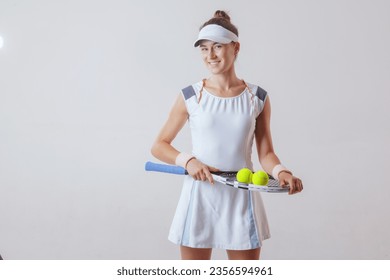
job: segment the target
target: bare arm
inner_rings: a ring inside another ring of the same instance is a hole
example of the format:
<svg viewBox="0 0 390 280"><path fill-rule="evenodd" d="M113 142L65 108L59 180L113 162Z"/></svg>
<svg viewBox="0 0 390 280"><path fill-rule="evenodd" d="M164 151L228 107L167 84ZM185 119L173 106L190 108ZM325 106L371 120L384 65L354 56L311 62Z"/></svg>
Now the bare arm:
<svg viewBox="0 0 390 280"><path fill-rule="evenodd" d="M160 160L170 164L175 164L175 161L180 152L174 148L171 144L174 139L185 124L189 116L185 104L186 103L180 93L170 112L168 119L159 133L152 147L151 152L153 156ZM213 179L211 175L210 171L219 171L216 169L206 165L194 158L188 162L186 168L188 172L194 179L203 181L207 180L211 183L213 183Z"/></svg>
<svg viewBox="0 0 390 280"><path fill-rule="evenodd" d="M272 170L275 165L280 164L280 160L276 155L274 151L271 134L270 127L270 123L271 109L269 97L267 97L264 106L263 110L256 120L256 126L255 130L256 144L259 160L261 164L264 169L268 174L272 174Z"/></svg>
<svg viewBox="0 0 390 280"><path fill-rule="evenodd" d="M171 144L174 139L185 124L188 118L188 113L184 101L183 97L179 94L169 114L169 117L160 131L152 147L151 152L153 156L160 160L170 164L174 164L179 151L174 148Z"/></svg>
<svg viewBox="0 0 390 280"><path fill-rule="evenodd" d="M259 161L264 169L268 174L272 174L273 168L278 164L280 164L280 161L276 154L275 154L272 142L272 138L270 129L270 125L271 107L269 97L267 97L264 106L263 110L256 120L256 126L255 130L256 144L258 152ZM302 191L303 187L301 180L297 178L286 172L279 173L279 178L274 178L279 180L281 185L290 185L290 194L293 194Z"/></svg>

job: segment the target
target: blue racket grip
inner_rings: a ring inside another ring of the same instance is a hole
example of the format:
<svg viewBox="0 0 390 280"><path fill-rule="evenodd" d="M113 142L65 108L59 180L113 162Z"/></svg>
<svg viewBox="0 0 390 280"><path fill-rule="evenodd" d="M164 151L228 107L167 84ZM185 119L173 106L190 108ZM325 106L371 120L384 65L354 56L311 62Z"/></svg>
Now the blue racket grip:
<svg viewBox="0 0 390 280"><path fill-rule="evenodd" d="M183 168L179 166L170 165L164 164L160 164L148 161L145 165L145 170L148 171L153 171L167 173L175 174L180 175L184 175L188 174L186 170Z"/></svg>

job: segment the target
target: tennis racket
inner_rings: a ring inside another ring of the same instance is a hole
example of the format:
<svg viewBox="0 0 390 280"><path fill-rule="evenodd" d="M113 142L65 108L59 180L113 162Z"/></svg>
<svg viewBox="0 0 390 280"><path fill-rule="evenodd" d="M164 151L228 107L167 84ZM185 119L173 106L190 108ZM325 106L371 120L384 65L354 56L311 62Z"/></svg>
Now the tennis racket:
<svg viewBox="0 0 390 280"><path fill-rule="evenodd" d="M247 190L264 192L275 193L285 193L289 191L289 187L281 187L278 181L271 176L267 186L256 185L252 184L241 183L236 180L236 176L237 172L231 171L233 172L213 172L212 176L215 181L238 189L243 189ZM179 175L188 175L188 172L183 168L179 166L169 165L165 164L161 164L148 161L145 165L145 171L151 171L167 173Z"/></svg>

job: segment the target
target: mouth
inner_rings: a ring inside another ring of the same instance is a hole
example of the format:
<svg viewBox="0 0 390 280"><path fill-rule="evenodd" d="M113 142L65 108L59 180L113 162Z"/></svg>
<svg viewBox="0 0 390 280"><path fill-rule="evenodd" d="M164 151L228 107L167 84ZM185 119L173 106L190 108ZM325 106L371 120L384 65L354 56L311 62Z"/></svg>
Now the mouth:
<svg viewBox="0 0 390 280"><path fill-rule="evenodd" d="M221 62L219 61L213 61L208 63L210 64L208 65L215 66L217 65Z"/></svg>

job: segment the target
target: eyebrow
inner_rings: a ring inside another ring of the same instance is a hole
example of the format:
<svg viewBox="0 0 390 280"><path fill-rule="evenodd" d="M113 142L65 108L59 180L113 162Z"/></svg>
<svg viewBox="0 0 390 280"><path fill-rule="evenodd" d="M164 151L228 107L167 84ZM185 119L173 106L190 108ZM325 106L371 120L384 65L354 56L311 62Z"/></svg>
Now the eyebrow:
<svg viewBox="0 0 390 280"><path fill-rule="evenodd" d="M206 45L202 44L200 44L199 47L208 47ZM211 45L213 46L217 44L221 44L222 43L215 42Z"/></svg>

